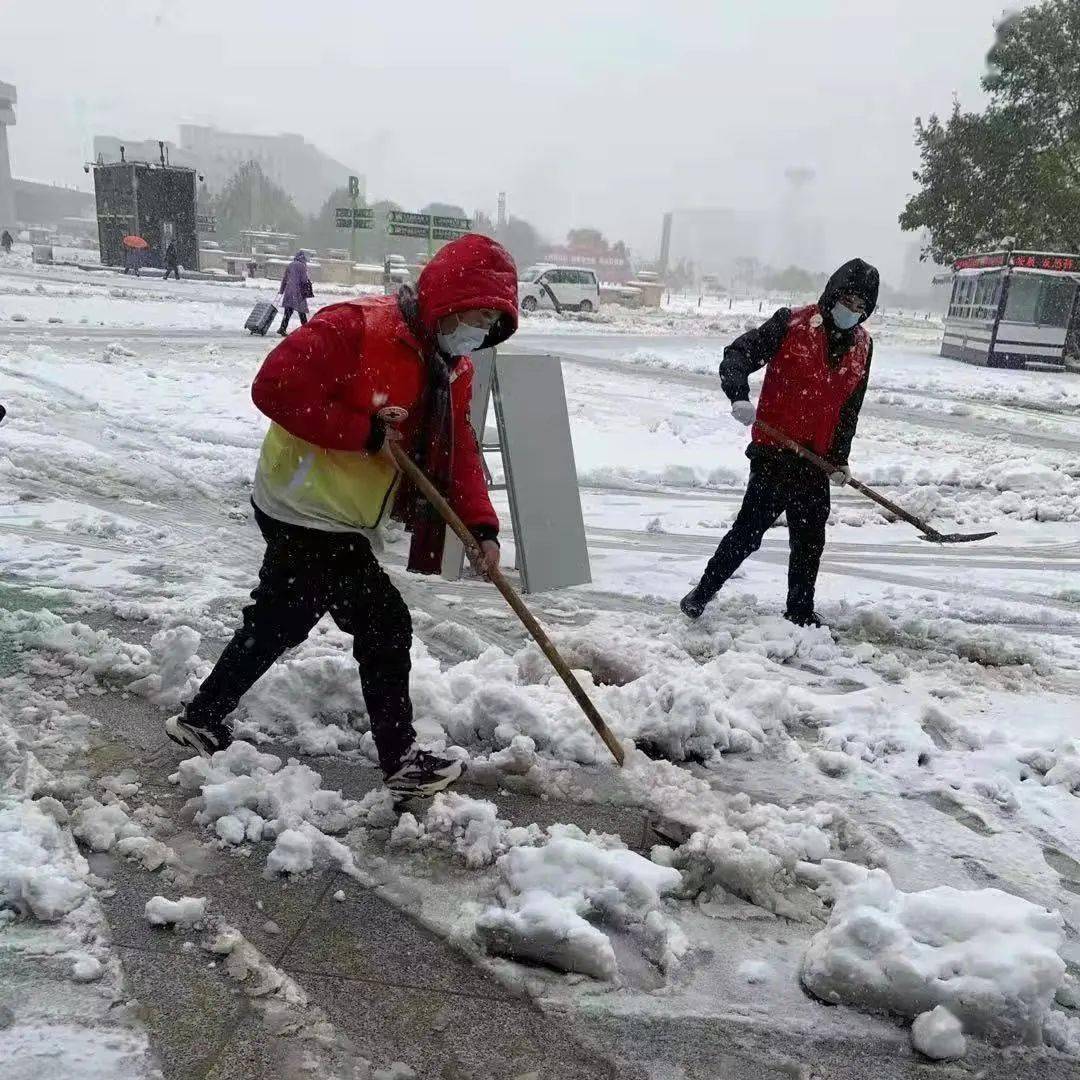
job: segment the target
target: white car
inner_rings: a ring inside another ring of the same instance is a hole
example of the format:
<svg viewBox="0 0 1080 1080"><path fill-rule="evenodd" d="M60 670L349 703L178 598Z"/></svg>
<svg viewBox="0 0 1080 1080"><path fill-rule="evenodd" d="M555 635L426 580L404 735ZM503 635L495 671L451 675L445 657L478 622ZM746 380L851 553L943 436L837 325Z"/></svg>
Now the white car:
<svg viewBox="0 0 1080 1080"><path fill-rule="evenodd" d="M525 272L518 284L518 294L519 306L522 311L529 312L542 308L553 308L552 292L560 307L583 312L598 311L600 304L600 289L596 274L593 270L555 266L537 266Z"/></svg>

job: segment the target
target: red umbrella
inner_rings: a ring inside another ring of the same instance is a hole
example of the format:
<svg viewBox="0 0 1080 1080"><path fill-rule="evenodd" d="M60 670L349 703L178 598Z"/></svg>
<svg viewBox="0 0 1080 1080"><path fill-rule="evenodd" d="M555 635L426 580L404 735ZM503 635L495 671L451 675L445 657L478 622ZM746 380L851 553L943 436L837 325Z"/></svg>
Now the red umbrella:
<svg viewBox="0 0 1080 1080"><path fill-rule="evenodd" d="M138 235L127 235L122 240L122 244L130 249L143 250L150 248L148 242Z"/></svg>

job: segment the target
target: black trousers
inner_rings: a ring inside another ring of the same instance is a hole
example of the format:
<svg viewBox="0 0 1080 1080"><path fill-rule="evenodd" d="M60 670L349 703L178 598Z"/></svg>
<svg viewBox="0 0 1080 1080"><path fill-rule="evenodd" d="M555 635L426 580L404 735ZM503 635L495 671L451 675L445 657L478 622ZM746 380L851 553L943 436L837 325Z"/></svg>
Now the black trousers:
<svg viewBox="0 0 1080 1080"><path fill-rule="evenodd" d="M808 614L813 611L816 580L825 543L825 530L830 511L830 489L828 477L823 471L789 451L755 447L752 451L750 478L741 508L732 527L722 540L706 569L696 590L703 599L711 599L747 557L759 549L764 533L786 512L790 545L787 610L791 614Z"/></svg>
<svg viewBox="0 0 1080 1080"><path fill-rule="evenodd" d="M283 332L287 327L293 313L295 310L286 306L283 310L283 316L280 328ZM301 325L306 325L307 319L307 314L302 311L296 311L300 320Z"/></svg>
<svg viewBox="0 0 1080 1080"><path fill-rule="evenodd" d="M414 740L410 691L412 620L404 600L378 562L366 537L353 533L334 533L284 524L256 510L254 514L267 544L257 586L251 594L253 603L244 609L243 622L185 712L189 720L200 725L219 726L251 687L288 648L300 645L323 615L329 612L340 629L353 636L353 653L359 667L363 693L380 762L385 771L392 771Z"/></svg>
<svg viewBox="0 0 1080 1080"><path fill-rule="evenodd" d="M178 265L171 264L166 266L166 268L163 280L168 280L170 274L175 276L176 280L180 280L179 270Z"/></svg>

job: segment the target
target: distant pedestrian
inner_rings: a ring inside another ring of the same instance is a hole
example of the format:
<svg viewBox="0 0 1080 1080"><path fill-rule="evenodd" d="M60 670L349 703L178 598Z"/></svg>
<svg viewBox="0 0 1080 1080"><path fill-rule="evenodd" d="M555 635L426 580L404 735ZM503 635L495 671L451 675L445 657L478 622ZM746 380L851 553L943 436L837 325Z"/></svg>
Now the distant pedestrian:
<svg viewBox="0 0 1080 1080"><path fill-rule="evenodd" d="M174 275L177 281L180 279L179 271L178 256L175 240L170 240L165 250L164 258L165 266L165 271L164 280L168 280L170 274Z"/></svg>
<svg viewBox="0 0 1080 1080"><path fill-rule="evenodd" d="M312 285L308 271L306 254L301 250L293 258L285 270L281 284L283 315L278 334L285 337L288 324L294 311L299 315L301 325L306 325L308 312L308 298L313 295Z"/></svg>
<svg viewBox="0 0 1080 1080"><path fill-rule="evenodd" d="M706 606L746 558L760 547L765 531L786 513L790 547L786 619L798 625L822 625L814 610L815 588L830 510L829 482L841 487L849 480L848 459L868 381L873 348L870 336L860 325L873 313L878 299L879 272L865 261L856 258L842 265L830 278L817 304L793 310L782 308L758 328L746 332L725 348L720 370L721 386L731 402L732 417L751 428L749 481L741 509L694 589L681 600L681 611L692 620L700 617ZM775 440L755 423L758 419L829 461L835 470L829 475ZM757 408L749 400L748 375L768 364Z"/></svg>
<svg viewBox="0 0 1080 1080"><path fill-rule="evenodd" d="M0 247L2 247L5 254L10 254L13 246L13 238L9 231L6 228L0 235Z"/></svg>
<svg viewBox="0 0 1080 1080"><path fill-rule="evenodd" d="M130 275L139 276L139 271L142 259L142 254L141 250L130 247L124 247L124 267L123 274Z"/></svg>

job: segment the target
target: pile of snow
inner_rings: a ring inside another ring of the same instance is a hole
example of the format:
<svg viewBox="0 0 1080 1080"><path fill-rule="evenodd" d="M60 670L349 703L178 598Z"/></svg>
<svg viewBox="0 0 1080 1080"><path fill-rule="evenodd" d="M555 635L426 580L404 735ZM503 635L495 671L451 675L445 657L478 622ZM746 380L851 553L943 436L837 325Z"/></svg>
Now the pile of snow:
<svg viewBox="0 0 1080 1080"><path fill-rule="evenodd" d="M816 864L839 853L871 860L877 852L838 809L823 803L807 808L787 808L751 799L745 792L719 799L719 811L715 810L676 849L656 848L652 854L683 873L682 895L705 902L730 894L789 919L804 920L823 917L822 900L809 887ZM675 802L661 794L658 801L661 806Z"/></svg>
<svg viewBox="0 0 1080 1080"><path fill-rule="evenodd" d="M545 831L535 824L524 827L514 827L507 821L498 817L497 807L488 801L474 799L456 792L446 792L435 797L422 822L409 813L402 814L389 839L392 847L420 850L431 847L451 852L460 858L469 869L478 869L492 864L502 855L515 847L540 844L545 838Z"/></svg>
<svg viewBox="0 0 1080 1080"><path fill-rule="evenodd" d="M452 792L436 795L422 820L405 812L389 834L388 849L413 853L434 850L450 853L474 871L495 865L497 903L480 912L473 928L474 937L487 952L608 980L618 977L618 965L610 939L595 922L630 933L665 972L671 968L687 948L679 928L661 911L661 899L680 888L680 872L631 852L617 836L585 832L576 826L563 824L516 827L500 817L494 804ZM386 825L388 796L373 793L366 800L370 826Z"/></svg>
<svg viewBox="0 0 1080 1080"><path fill-rule="evenodd" d="M209 762L199 756L183 761L173 779L182 789L200 792L191 802L197 824L212 826L218 837L227 844L236 845L275 837L278 842L268 859L268 872L306 872L318 863L334 863L349 871L353 860L345 847L326 833L343 833L363 819L363 804L344 798L339 791L322 790L322 777L309 767L291 759L284 767L279 757L263 753L241 739L215 754Z"/></svg>
<svg viewBox="0 0 1080 1080"><path fill-rule="evenodd" d="M1025 751L1019 755L1019 760L1033 769L1041 775L1042 783L1048 786L1059 786L1072 793L1080 794L1080 739L1066 739L1060 746L1049 749L1037 749Z"/></svg>
<svg viewBox="0 0 1080 1080"><path fill-rule="evenodd" d="M1027 459L1016 459L994 468L992 485L999 491L1012 491L1024 493L1040 492L1045 493L1059 492L1064 486L1071 486L1070 480L1059 471L1044 463Z"/></svg>
<svg viewBox="0 0 1080 1080"><path fill-rule="evenodd" d="M163 707L174 707L191 696L210 670L210 664L196 656L201 636L189 627L183 626L161 631L152 637L149 649L123 641L102 630L96 630L83 623L67 621L49 610L0 612L0 629L17 648L27 653L26 667L31 674L64 680L66 691L71 694L97 687L98 681L115 682Z"/></svg>
<svg viewBox="0 0 1080 1080"><path fill-rule="evenodd" d="M893 617L880 606L859 608L849 629L850 635L868 642L898 644L907 647L947 653L986 667L1029 665L1037 670L1045 669L1046 663L1037 645L1031 640L1006 627L983 624L970 624L947 618L926 618L910 615Z"/></svg>
<svg viewBox="0 0 1080 1080"><path fill-rule="evenodd" d="M169 925L196 926L205 920L207 901L205 897L183 897L173 902L160 895L156 895L145 903L145 917L153 925Z"/></svg>
<svg viewBox="0 0 1080 1080"><path fill-rule="evenodd" d="M688 946L681 932L661 911L661 897L675 892L682 882L678 870L656 864L624 847L616 837L586 835L574 826L550 826L547 843L540 847L515 847L498 859L500 906L491 906L477 918L476 935L486 951L612 981L618 974L618 964L610 938L589 920L601 921L635 934L664 971L670 970Z"/></svg>
<svg viewBox="0 0 1080 1080"><path fill-rule="evenodd" d="M944 886L908 894L897 889L887 873L829 860L820 868L836 889L835 905L826 928L814 937L803 959L800 976L805 987L822 1000L892 1013L918 1021L914 1037L918 1046L932 1056L960 1056L963 1032L1001 1043L1040 1043L1054 998L1064 981L1066 966L1058 953L1065 940L1062 916L998 889L963 891Z"/></svg>
<svg viewBox="0 0 1080 1080"><path fill-rule="evenodd" d="M33 801L6 799L0 803L0 926L15 914L30 915L45 922L59 920L80 906L90 893L86 878L90 870L67 833L50 814L46 813Z"/></svg>

